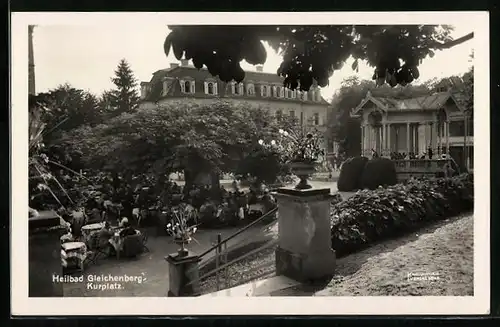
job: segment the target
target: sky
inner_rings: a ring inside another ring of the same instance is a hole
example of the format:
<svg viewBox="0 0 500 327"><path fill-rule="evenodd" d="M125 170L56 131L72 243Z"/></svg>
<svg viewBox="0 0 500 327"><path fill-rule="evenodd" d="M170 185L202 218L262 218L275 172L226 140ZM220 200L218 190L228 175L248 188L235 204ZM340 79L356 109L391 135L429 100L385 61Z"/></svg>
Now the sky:
<svg viewBox="0 0 500 327"><path fill-rule="evenodd" d="M163 51L163 42L169 31L165 25L155 25L118 24L114 25L67 26L55 25L37 25L34 32L34 48L36 83L36 92L43 92L54 88L62 84L68 83L74 87L100 94L104 91L113 88L110 78L112 77L119 61L123 58L128 61L138 81L150 81L153 72L170 66L170 63L178 62L171 53L167 59ZM432 58L427 58L419 67L421 77L416 82L422 82L434 78L440 78L465 73L472 64L469 56L472 51L472 42L468 41L452 48L439 52ZM352 59L349 59L341 70L334 72L327 87L322 89L322 94L325 99L330 99L344 78L355 75L362 79L371 79L374 69L362 63L357 73L351 69ZM264 72L275 73L281 61L281 57L268 47L268 55L264 68ZM457 38L472 32L468 24L454 25L453 37ZM244 62L241 66L246 70L255 71L255 67Z"/></svg>

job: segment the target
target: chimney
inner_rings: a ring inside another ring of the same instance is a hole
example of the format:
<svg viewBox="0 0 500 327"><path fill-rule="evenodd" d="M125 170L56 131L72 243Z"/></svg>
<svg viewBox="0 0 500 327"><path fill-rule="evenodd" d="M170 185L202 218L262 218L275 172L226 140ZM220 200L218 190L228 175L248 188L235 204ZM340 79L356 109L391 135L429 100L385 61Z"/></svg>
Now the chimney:
<svg viewBox="0 0 500 327"><path fill-rule="evenodd" d="M181 66L184 67L188 66L189 62L189 60L185 59L181 59Z"/></svg>
<svg viewBox="0 0 500 327"><path fill-rule="evenodd" d="M256 71L259 72L263 72L263 65L257 65L256 67Z"/></svg>
<svg viewBox="0 0 500 327"><path fill-rule="evenodd" d="M177 63L171 63L170 66L171 69L179 67L179 64Z"/></svg>
<svg viewBox="0 0 500 327"><path fill-rule="evenodd" d="M31 96L36 94L35 83L35 69L34 60L33 39L33 31L35 26L33 25L29 25L28 28L28 92Z"/></svg>

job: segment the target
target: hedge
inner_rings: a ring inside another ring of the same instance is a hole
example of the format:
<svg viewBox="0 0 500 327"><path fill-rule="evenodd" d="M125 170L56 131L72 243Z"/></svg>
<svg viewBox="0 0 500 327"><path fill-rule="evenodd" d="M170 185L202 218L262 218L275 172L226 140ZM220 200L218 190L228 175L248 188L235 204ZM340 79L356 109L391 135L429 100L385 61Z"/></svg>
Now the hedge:
<svg viewBox="0 0 500 327"><path fill-rule="evenodd" d="M400 184L386 188L379 188L373 191L367 190L359 191L353 196L346 200L331 206L331 221L332 247L336 252L337 257L341 257L365 248L375 242L407 233L430 222L442 220L473 209L474 202L473 189L473 175L465 174L456 177L425 180L414 180L404 184Z"/></svg>
<svg viewBox="0 0 500 327"><path fill-rule="evenodd" d="M375 158L368 161L364 167L362 174L361 181L361 188L363 189L367 188L373 190L381 186L391 186L397 184L397 176L395 163L391 159L385 158Z"/></svg>
<svg viewBox="0 0 500 327"><path fill-rule="evenodd" d="M342 165L341 169L337 183L337 187L339 191L344 192L349 192L357 190L361 188L361 177L365 166L369 159L366 157L354 157L346 160Z"/></svg>

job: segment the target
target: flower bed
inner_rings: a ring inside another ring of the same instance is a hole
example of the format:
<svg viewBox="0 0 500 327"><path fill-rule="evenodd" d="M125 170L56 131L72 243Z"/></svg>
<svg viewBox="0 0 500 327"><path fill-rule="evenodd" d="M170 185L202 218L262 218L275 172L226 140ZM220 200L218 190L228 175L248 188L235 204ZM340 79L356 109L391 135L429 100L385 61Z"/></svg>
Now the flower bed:
<svg viewBox="0 0 500 327"><path fill-rule="evenodd" d="M428 222L444 219L473 209L473 176L465 174L451 178L424 180L416 180L403 184L399 184L385 189L381 188L372 191L366 190L360 191L350 198L332 206L331 217L332 246L338 257L355 252L375 242L402 234L415 229Z"/></svg>

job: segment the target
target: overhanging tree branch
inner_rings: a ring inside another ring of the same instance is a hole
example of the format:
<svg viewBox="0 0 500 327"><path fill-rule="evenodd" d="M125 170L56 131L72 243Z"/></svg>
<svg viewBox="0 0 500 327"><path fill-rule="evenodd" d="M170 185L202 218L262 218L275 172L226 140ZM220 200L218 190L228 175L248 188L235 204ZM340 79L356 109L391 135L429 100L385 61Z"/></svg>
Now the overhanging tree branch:
<svg viewBox="0 0 500 327"><path fill-rule="evenodd" d="M455 46L463 43L470 40L474 37L474 32L472 32L462 37L444 43L437 48L441 49L449 49Z"/></svg>

